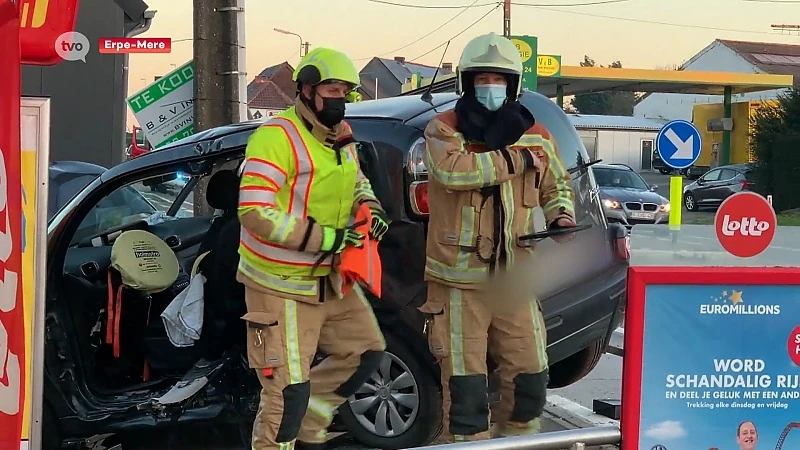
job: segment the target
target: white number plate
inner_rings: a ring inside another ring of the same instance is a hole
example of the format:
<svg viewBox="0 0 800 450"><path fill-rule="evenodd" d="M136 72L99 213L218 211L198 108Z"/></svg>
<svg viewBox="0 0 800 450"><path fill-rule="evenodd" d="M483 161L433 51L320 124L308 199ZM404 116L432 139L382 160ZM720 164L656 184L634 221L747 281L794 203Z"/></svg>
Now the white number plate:
<svg viewBox="0 0 800 450"><path fill-rule="evenodd" d="M654 219L654 213L648 212L631 212L631 218L636 219L641 219L650 220Z"/></svg>

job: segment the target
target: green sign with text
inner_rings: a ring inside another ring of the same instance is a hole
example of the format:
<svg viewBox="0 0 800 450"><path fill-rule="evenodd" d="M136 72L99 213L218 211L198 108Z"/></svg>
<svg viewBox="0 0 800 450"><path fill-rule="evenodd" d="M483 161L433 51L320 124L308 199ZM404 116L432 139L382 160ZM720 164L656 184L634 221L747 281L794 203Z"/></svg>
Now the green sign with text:
<svg viewBox="0 0 800 450"><path fill-rule="evenodd" d="M519 52L523 65L522 89L537 92L537 37L533 36L513 36L510 38Z"/></svg>

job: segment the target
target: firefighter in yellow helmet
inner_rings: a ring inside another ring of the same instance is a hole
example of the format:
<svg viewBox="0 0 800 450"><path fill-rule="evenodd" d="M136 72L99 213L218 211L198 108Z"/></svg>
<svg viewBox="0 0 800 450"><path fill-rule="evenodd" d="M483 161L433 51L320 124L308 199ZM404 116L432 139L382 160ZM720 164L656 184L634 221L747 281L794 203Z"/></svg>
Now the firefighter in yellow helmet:
<svg viewBox="0 0 800 450"><path fill-rule="evenodd" d="M359 168L356 144L348 124L344 122L345 98L360 82L353 62L342 52L326 48L315 48L302 59L293 75L299 91L294 106L265 123L249 138L239 194L239 216L242 225L237 279L246 286L248 358L262 385L261 399L253 430L252 443L253 450L303 448L323 448L335 409L358 389L377 368L384 355L385 343L370 305L359 285L345 295L341 294L341 279L335 271L338 254L347 246L362 246L365 236L348 227L348 221L363 202L373 211L370 237L380 240L389 227L384 213L368 181ZM317 348L329 356L322 363L310 369Z"/></svg>
<svg viewBox="0 0 800 450"><path fill-rule="evenodd" d="M530 257L533 243L519 240L518 236L534 233L533 216L536 206L543 209L548 227L574 226L573 197L570 178L549 133L518 100L521 90L522 62L512 41L493 33L470 40L463 51L457 70L460 97L454 109L437 115L425 129L427 167L429 171L428 200L430 206L425 277L428 282L427 302L419 309L430 316L429 339L431 350L440 362L443 391L444 434L448 441L487 439L491 434L487 385L487 351L497 360L502 400L493 417L496 435L507 436L538 432L545 402L548 372L546 331L540 305L535 299L523 299L502 310L486 289L493 277ZM569 239L572 233L558 239Z"/></svg>

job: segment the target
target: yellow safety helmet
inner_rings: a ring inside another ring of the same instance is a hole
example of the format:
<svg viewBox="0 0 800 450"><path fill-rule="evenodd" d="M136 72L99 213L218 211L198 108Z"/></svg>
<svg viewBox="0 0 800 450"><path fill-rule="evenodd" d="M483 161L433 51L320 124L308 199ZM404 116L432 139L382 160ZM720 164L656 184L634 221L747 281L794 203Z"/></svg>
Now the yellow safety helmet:
<svg viewBox="0 0 800 450"><path fill-rule="evenodd" d="M489 72L507 75L509 79L509 98L517 98L521 91L521 82L523 66L518 50L511 40L492 32L476 37L467 44L463 51L456 71L458 83L458 93L473 92L474 88L473 78L475 73Z"/></svg>
<svg viewBox="0 0 800 450"><path fill-rule="evenodd" d="M312 50L302 58L299 64L293 74L293 80L298 83L307 83L314 85L327 81L341 81L350 84L352 90L360 84L360 80L358 72L352 60L346 55L339 51L327 48L317 47Z"/></svg>
<svg viewBox="0 0 800 450"><path fill-rule="evenodd" d="M346 97L346 101L350 103L354 103L361 102L363 99L362 95L358 91L354 90L348 93Z"/></svg>

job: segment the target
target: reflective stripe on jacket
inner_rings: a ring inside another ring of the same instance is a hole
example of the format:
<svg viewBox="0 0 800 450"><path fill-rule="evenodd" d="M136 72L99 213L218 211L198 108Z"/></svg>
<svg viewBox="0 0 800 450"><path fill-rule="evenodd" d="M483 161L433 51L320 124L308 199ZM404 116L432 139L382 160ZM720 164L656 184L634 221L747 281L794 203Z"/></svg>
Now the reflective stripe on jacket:
<svg viewBox="0 0 800 450"><path fill-rule="evenodd" d="M315 280L331 272L331 258L325 258L312 273L312 267L319 261L322 238L322 226L341 228L347 225L359 201L375 200L371 187L358 166L357 151L354 142L340 148L341 163L337 162L336 151L315 139L293 107L268 121L252 134L248 142L239 198L239 214L242 225L239 253L241 257L239 271L252 281L270 289L298 295L317 295Z"/></svg>
<svg viewBox="0 0 800 450"><path fill-rule="evenodd" d="M456 111L450 110L435 117L425 129L426 147L426 165L429 171L428 198L430 213L428 228L425 279L467 289L476 288L485 281L489 271L496 222L494 197L482 195L481 188L498 185L505 222L499 224L503 231L506 266L510 267L518 260L529 256L533 249L533 241L519 241L519 236L534 233L534 209L541 206L548 226L559 218L574 218L573 196L570 177L547 130L537 123L513 145L506 149L489 151L481 144L466 143L457 129ZM524 162L518 148L530 148L536 156L536 169L524 170Z"/></svg>

